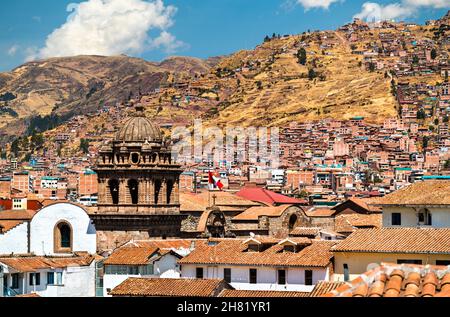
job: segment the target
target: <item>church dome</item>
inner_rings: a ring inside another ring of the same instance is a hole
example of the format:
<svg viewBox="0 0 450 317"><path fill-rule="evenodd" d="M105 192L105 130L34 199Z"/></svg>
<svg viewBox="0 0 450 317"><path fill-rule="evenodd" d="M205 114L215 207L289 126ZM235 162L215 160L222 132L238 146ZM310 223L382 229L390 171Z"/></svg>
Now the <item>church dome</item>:
<svg viewBox="0 0 450 317"><path fill-rule="evenodd" d="M160 129L156 126L148 119L143 116L137 116L129 119L122 128L116 135L116 141L131 142L145 142L146 140L150 142L161 142L162 136Z"/></svg>

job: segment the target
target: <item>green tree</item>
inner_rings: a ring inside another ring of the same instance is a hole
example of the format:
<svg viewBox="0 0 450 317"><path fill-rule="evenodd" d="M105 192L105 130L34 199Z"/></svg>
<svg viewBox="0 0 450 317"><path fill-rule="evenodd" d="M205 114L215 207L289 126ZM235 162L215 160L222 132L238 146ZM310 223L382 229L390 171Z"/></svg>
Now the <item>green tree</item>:
<svg viewBox="0 0 450 317"><path fill-rule="evenodd" d="M437 57L437 52L435 48L434 47L431 51L431 57L434 61Z"/></svg>
<svg viewBox="0 0 450 317"><path fill-rule="evenodd" d="M370 72L374 72L376 68L375 63L371 62L369 64L369 70Z"/></svg>
<svg viewBox="0 0 450 317"><path fill-rule="evenodd" d="M417 113L417 119L422 120L426 118L426 114L424 110L423 109L419 109Z"/></svg>
<svg viewBox="0 0 450 317"><path fill-rule="evenodd" d="M416 54L415 56L414 54L412 63L416 65L419 64L419 58Z"/></svg>
<svg viewBox="0 0 450 317"><path fill-rule="evenodd" d="M89 152L89 140L85 139L81 139L80 142L80 149L83 153L88 154Z"/></svg>
<svg viewBox="0 0 450 317"><path fill-rule="evenodd" d="M19 140L20 139L15 139L11 144L11 152L17 157L18 155L19 150L20 152Z"/></svg>
<svg viewBox="0 0 450 317"><path fill-rule="evenodd" d="M308 75L309 80L312 80L316 78L317 76L316 71L315 73L314 69L311 68L310 70L309 68Z"/></svg>
<svg viewBox="0 0 450 317"><path fill-rule="evenodd" d="M446 169L450 169L450 160L446 160L444 164L444 168Z"/></svg>
<svg viewBox="0 0 450 317"><path fill-rule="evenodd" d="M306 65L307 61L307 53L306 51L303 47L298 50L297 55L298 63L302 65Z"/></svg>
<svg viewBox="0 0 450 317"><path fill-rule="evenodd" d="M422 142L422 146L424 150L428 148L429 142L429 138L426 136L424 136Z"/></svg>

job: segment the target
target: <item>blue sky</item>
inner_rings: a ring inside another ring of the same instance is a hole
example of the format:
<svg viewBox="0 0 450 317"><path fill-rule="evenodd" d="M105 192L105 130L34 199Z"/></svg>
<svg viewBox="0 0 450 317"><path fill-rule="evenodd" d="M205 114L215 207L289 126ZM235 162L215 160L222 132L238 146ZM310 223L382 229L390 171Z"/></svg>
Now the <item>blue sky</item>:
<svg viewBox="0 0 450 317"><path fill-rule="evenodd" d="M121 9L99 10L103 20L101 28L111 23L110 34L118 34L119 39L111 39L111 35L105 35L112 42L99 48L99 56L103 52L124 53L154 61L158 61L170 55L183 55L203 58L231 53L241 49L251 49L260 43L266 34L296 34L307 30L334 29L350 20L360 12L365 18L373 18L370 14L364 13L363 4L367 1L351 0L294 0L163 0L163 7L145 7L154 13L142 17L134 15L127 18L130 23L121 23L119 28L114 28L107 15ZM95 30L87 29L78 25L73 25L70 32L54 34L49 42L48 36L66 23L69 13L66 9L69 4L89 1L87 0L38 0L2 0L0 15L0 71L7 71L21 64L28 58L41 58L59 54L63 55L78 51L78 46L85 46L83 52L87 49L96 47L96 22L89 20ZM372 0L377 7L366 7L370 12L387 17L398 17L410 21L423 23L425 20L439 18L449 10L450 0L423 0L426 4L418 5L422 0ZM122 4L128 2L138 8L145 0L121 0ZM85 12L94 12L96 7L86 7ZM118 0L88 0L99 3ZM313 3L320 3L324 5L317 7L307 7ZM130 31L133 36L134 43L130 44ZM77 37L81 44L75 43ZM415 1L416 6L409 4ZM158 23L153 21L158 18Z"/></svg>

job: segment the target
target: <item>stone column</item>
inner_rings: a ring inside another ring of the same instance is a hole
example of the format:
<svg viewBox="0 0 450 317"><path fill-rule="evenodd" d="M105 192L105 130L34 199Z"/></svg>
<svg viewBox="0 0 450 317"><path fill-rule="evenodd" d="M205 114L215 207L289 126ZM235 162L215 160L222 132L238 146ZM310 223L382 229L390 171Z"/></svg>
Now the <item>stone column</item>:
<svg viewBox="0 0 450 317"><path fill-rule="evenodd" d="M155 184L153 179L148 179L147 184L148 182L148 189L147 193L148 199L149 204L155 204L155 198L154 200L155 192Z"/></svg>
<svg viewBox="0 0 450 317"><path fill-rule="evenodd" d="M127 180L122 178L120 178L119 183L119 204L127 204L129 201L128 197L129 195Z"/></svg>
<svg viewBox="0 0 450 317"><path fill-rule="evenodd" d="M141 204L145 204L146 202L146 188L147 182L146 178L142 177L138 179L138 192L139 198L138 203Z"/></svg>
<svg viewBox="0 0 450 317"><path fill-rule="evenodd" d="M162 181L162 183L160 195L161 204L166 205L167 203L167 180L165 177Z"/></svg>
<svg viewBox="0 0 450 317"><path fill-rule="evenodd" d="M174 183L173 194L173 200L174 204L179 204L180 202L180 182L179 178L177 178Z"/></svg>

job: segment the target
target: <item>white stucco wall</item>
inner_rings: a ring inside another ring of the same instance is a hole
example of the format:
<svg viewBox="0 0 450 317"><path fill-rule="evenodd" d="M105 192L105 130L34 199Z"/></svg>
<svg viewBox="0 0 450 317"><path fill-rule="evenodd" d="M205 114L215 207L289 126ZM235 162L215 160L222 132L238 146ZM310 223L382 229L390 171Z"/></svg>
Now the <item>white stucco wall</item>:
<svg viewBox="0 0 450 317"><path fill-rule="evenodd" d="M40 285L29 285L30 277L30 273L26 273L20 274L19 289L14 290L21 294L37 293L42 297L95 297L95 263L93 262L90 266L74 267L69 267L64 269L46 270L40 270L36 272L40 274ZM63 272L62 285L47 285L47 272ZM16 272L13 270L6 270L8 273L8 287L11 283L11 274Z"/></svg>
<svg viewBox="0 0 450 317"><path fill-rule="evenodd" d="M95 261L90 266L74 267L69 267L64 271L63 276L63 286L47 286L45 291L37 293L44 297L95 297ZM46 274L44 282L46 283Z"/></svg>
<svg viewBox="0 0 450 317"><path fill-rule="evenodd" d="M309 292L313 290L314 285L305 285L305 269L301 268L286 268L286 285L278 285L277 283L278 275L277 268L261 267L255 267L257 269L257 284L249 284L249 270L254 267L240 266L213 266L182 265L181 276L183 278L196 278L196 267L203 267L204 271L204 278L209 279L224 279L224 269L227 268L231 269L231 285L235 288L241 290L266 290L289 291L296 291ZM319 281L324 280L329 281L329 272L328 268L321 268L319 269L312 269L313 273L313 284L315 284Z"/></svg>
<svg viewBox="0 0 450 317"><path fill-rule="evenodd" d="M54 255L54 228L60 221L65 221L71 225L73 232L73 252L83 251L92 254L96 254L96 233L95 228L86 212L81 207L68 203L58 203L41 209L34 217L31 222L31 244L30 251L38 255Z"/></svg>
<svg viewBox="0 0 450 317"><path fill-rule="evenodd" d="M154 275L145 275L145 277L175 278L180 278L181 274L178 268L177 262L179 259L175 256L171 254L166 254L157 261L154 262ZM113 289L129 278L136 277L143 277L143 275L134 275L104 274L103 281L103 293L105 297L109 297L108 291Z"/></svg>
<svg viewBox="0 0 450 317"><path fill-rule="evenodd" d="M28 251L28 224L29 223L25 222L3 234L0 234L0 255L7 255L12 253L19 254L26 254Z"/></svg>
<svg viewBox="0 0 450 317"><path fill-rule="evenodd" d="M417 213L420 208L417 209L417 212L414 208L400 207L383 207L383 227L400 227L398 226L392 226L392 213L401 213L401 227L418 227L418 222ZM445 228L450 228L450 208L427 208L430 212L432 216L432 226L420 226L422 227Z"/></svg>

